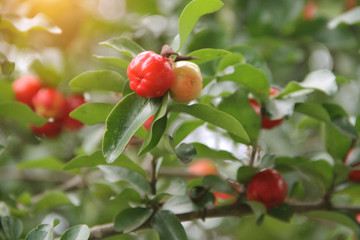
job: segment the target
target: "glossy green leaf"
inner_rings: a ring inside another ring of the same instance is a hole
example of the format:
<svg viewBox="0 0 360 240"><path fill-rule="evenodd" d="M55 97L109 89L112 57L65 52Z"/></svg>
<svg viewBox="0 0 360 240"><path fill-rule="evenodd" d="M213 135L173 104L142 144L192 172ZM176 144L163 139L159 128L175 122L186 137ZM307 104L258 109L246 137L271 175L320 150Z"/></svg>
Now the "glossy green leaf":
<svg viewBox="0 0 360 240"><path fill-rule="evenodd" d="M75 226L74 226L65 231L61 236L60 240L86 240L89 238L90 234L90 230L88 226L86 225L77 225Z"/></svg>
<svg viewBox="0 0 360 240"><path fill-rule="evenodd" d="M70 87L77 88L88 91L91 90L102 90L107 91L122 92L126 81L123 76L119 73L115 71L109 70L100 70L96 71L88 71L81 74L72 79L69 83Z"/></svg>
<svg viewBox="0 0 360 240"><path fill-rule="evenodd" d="M52 24L50 20L44 15L44 14L40 13L38 14L32 18L28 18L19 16L13 14L3 15L0 22L0 29L8 29L15 30L21 32L27 32L31 30L40 30L49 32L53 34L61 34L62 30L58 27Z"/></svg>
<svg viewBox="0 0 360 240"><path fill-rule="evenodd" d="M319 220L321 221L326 220L337 224L342 225L349 228L350 229L354 232L358 232L358 226L355 221L354 221L350 218L347 216L343 214L331 211L322 211L318 210L320 211L313 211L305 213L304 215L310 218Z"/></svg>
<svg viewBox="0 0 360 240"><path fill-rule="evenodd" d="M89 155L81 155L74 158L66 164L63 167L64 170L68 170L73 169L87 167L94 167L100 165L108 165L103 155L101 150ZM122 154L110 165L126 168L142 175L147 178L147 174L146 171L137 164L135 163L129 158L123 154Z"/></svg>
<svg viewBox="0 0 360 240"><path fill-rule="evenodd" d="M358 137L358 133L354 125L352 125L346 117L340 116L341 117L336 117L331 120L332 125L336 128L345 136L355 139Z"/></svg>
<svg viewBox="0 0 360 240"><path fill-rule="evenodd" d="M351 145L351 143L352 139L346 136L345 136L337 129L332 125L328 124L326 124L323 128L323 140L325 144L327 152L335 159L344 159Z"/></svg>
<svg viewBox="0 0 360 240"><path fill-rule="evenodd" d="M222 49L214 49L208 48L204 48L192 52L186 55L200 58L201 59L192 60L193 63L199 64L214 60L230 54L231 54L230 52Z"/></svg>
<svg viewBox="0 0 360 240"><path fill-rule="evenodd" d="M331 20L332 21L328 22L328 26L331 30L332 29L336 28L339 24L343 23L349 25L351 25L360 22L360 7L357 7L345 12Z"/></svg>
<svg viewBox="0 0 360 240"><path fill-rule="evenodd" d="M130 62L127 60L122 59L117 57L113 57L99 56L95 55L94 57L106 63L118 68L125 70L127 70L128 66Z"/></svg>
<svg viewBox="0 0 360 240"><path fill-rule="evenodd" d="M191 162L196 154L197 154L196 149L192 144L181 143L176 149L175 148L177 158L185 164L187 164Z"/></svg>
<svg viewBox="0 0 360 240"><path fill-rule="evenodd" d="M245 165L240 167L237 172L237 181L240 183L244 184L248 184L253 176L259 171L259 169L251 166L247 166Z"/></svg>
<svg viewBox="0 0 360 240"><path fill-rule="evenodd" d="M200 17L207 14L214 12L220 9L224 4L221 0L193 0L186 6L180 16L179 23L179 34L177 38L172 45L175 51L177 51L181 49L185 43L188 37L195 26ZM174 43L177 42L177 44Z"/></svg>
<svg viewBox="0 0 360 240"><path fill-rule="evenodd" d="M64 192L58 191L52 191L54 192L49 192L45 194L36 202L35 207L35 211L38 212L47 209L59 206L66 205L72 205L72 203L68 197Z"/></svg>
<svg viewBox="0 0 360 240"><path fill-rule="evenodd" d="M133 41L129 39L121 37L116 37L111 39L110 39L100 43L100 45L106 46L112 48L129 57L132 58L139 54L140 53L145 51L143 48Z"/></svg>
<svg viewBox="0 0 360 240"><path fill-rule="evenodd" d="M146 222L150 217L154 211L150 208L142 208L138 207L136 208L129 208L124 210L118 214L116 216L114 220L114 227L116 231L125 233L130 232L136 229Z"/></svg>
<svg viewBox="0 0 360 240"><path fill-rule="evenodd" d="M141 148L139 152L139 156L145 153L150 151L152 149L158 144L166 129L167 121L167 117L166 115L167 111L168 97L169 94L167 94L163 97L161 105L155 115L147 135Z"/></svg>
<svg viewBox="0 0 360 240"><path fill-rule="evenodd" d="M267 77L263 71L249 64L239 64L234 66L230 69L225 70L222 74L218 76L218 81L233 81L242 85L249 89L251 92L262 100L265 101L265 100L269 94L269 89L270 85Z"/></svg>
<svg viewBox="0 0 360 240"><path fill-rule="evenodd" d="M0 117L2 117L12 119L20 122L33 124L37 126L41 126L45 124L47 120L41 117L34 112L32 110L30 107L24 104L17 102L3 102L1 103L0 104Z"/></svg>
<svg viewBox="0 0 360 240"><path fill-rule="evenodd" d="M184 122L178 126L175 130L173 134L174 142L175 147L191 133L197 128L204 124L204 121L200 120L191 120L193 121L188 121Z"/></svg>
<svg viewBox="0 0 360 240"><path fill-rule="evenodd" d="M329 114L323 106L317 103L299 103L295 105L295 107L294 111L297 112L302 113L309 116L322 121L329 123L331 122L331 119Z"/></svg>
<svg viewBox="0 0 360 240"><path fill-rule="evenodd" d="M167 210L162 210L160 211L159 211L152 217L151 222L151 226L159 233L160 239L161 240L187 240L187 236L183 226L182 225L175 215L171 212Z"/></svg>
<svg viewBox="0 0 360 240"><path fill-rule="evenodd" d="M34 229L29 232L26 237L25 240L52 240L54 239L53 228L51 225L47 224L42 224L40 225L39 225Z"/></svg>
<svg viewBox="0 0 360 240"><path fill-rule="evenodd" d="M108 103L92 102L88 102L90 103L85 103L81 105L80 106L70 113L70 118L71 117L78 120L87 125L93 125L101 123L105 123L107 117L115 106L116 105Z"/></svg>
<svg viewBox="0 0 360 240"><path fill-rule="evenodd" d="M8 216L5 216L1 217L1 226L8 240L18 240L22 234L23 228L22 222L17 218Z"/></svg>
<svg viewBox="0 0 360 240"><path fill-rule="evenodd" d="M210 188L212 192L222 192L231 194L234 193L234 189L226 180L219 176L215 175L205 175L202 181L202 186L206 188Z"/></svg>
<svg viewBox="0 0 360 240"><path fill-rule="evenodd" d="M108 117L106 123L107 128L104 135L103 144L103 152L106 159L108 163L112 163L120 155L131 138L134 134L142 125L145 121L158 111L162 104L162 98L148 99L139 97L136 93L128 95L119 102L115 107Z"/></svg>
<svg viewBox="0 0 360 240"><path fill-rule="evenodd" d="M169 107L169 111L186 113L204 121L206 121L218 127L222 128L226 130L230 133L236 135L243 143L247 144L251 143L249 137L242 125L235 118L228 114L224 112L205 104L197 104L187 105L177 104Z"/></svg>
<svg viewBox="0 0 360 240"><path fill-rule="evenodd" d="M13 92L11 84L7 82L3 81L0 80L0 102L3 102L10 101L14 100L15 96L14 92Z"/></svg>
<svg viewBox="0 0 360 240"><path fill-rule="evenodd" d="M244 63L244 57L242 54L238 53L232 53L232 54L224 56L219 63L217 71L217 73L223 72L227 67L236 65L242 63Z"/></svg>
<svg viewBox="0 0 360 240"><path fill-rule="evenodd" d="M207 158L219 160L235 160L239 161L232 153L224 150L218 150L212 149L205 145L201 143L196 143L198 142L194 143L190 143L195 147L197 153L197 157L200 158Z"/></svg>
<svg viewBox="0 0 360 240"><path fill-rule="evenodd" d="M17 166L20 170L21 169L40 168L50 170L58 171L62 170L63 163L58 159L53 157L45 157L47 158L43 158L34 160L24 161L18 164Z"/></svg>

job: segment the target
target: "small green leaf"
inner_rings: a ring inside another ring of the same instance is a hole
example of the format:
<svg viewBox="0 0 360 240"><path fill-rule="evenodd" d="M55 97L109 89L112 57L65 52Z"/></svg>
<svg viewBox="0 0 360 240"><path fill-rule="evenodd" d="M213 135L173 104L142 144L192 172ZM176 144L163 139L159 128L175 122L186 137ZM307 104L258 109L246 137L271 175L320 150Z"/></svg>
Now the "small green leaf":
<svg viewBox="0 0 360 240"><path fill-rule="evenodd" d="M100 45L106 46L112 48L129 57L132 58L139 54L140 53L145 51L143 48L133 41L129 39L121 37L115 37L117 38L113 38L100 43Z"/></svg>
<svg viewBox="0 0 360 240"><path fill-rule="evenodd" d="M8 216L3 216L5 217L1 217L1 226L8 240L18 240L22 234L23 228L22 222L17 218Z"/></svg>
<svg viewBox="0 0 360 240"><path fill-rule="evenodd" d="M339 24L344 23L348 25L351 25L360 22L360 7L357 7L345 12L328 22L328 28L332 29L336 28Z"/></svg>
<svg viewBox="0 0 360 240"><path fill-rule="evenodd" d="M193 121L188 121L184 122L178 126L175 130L173 134L174 141L174 145L176 146L183 140L192 132L197 128L204 124L204 121L200 120L191 120Z"/></svg>
<svg viewBox="0 0 360 240"><path fill-rule="evenodd" d="M276 218L286 222L289 222L291 219L293 215L293 213L292 208L287 204L285 203L281 204L281 205L271 209L268 211L268 215L269 215Z"/></svg>
<svg viewBox="0 0 360 240"><path fill-rule="evenodd" d="M4 81L0 81L0 102L3 102L10 101L14 100L15 96L14 92L13 91L12 87L10 83Z"/></svg>
<svg viewBox="0 0 360 240"><path fill-rule="evenodd" d="M245 204L247 204L251 209L255 216L257 220L257 224L261 223L261 222L267 211L265 205L257 201L246 201Z"/></svg>
<svg viewBox="0 0 360 240"><path fill-rule="evenodd" d="M201 58L197 60L193 60L191 61L197 64L200 64L217 59L227 55L231 54L231 52L221 49L214 49L208 48L204 48L192 52L186 55Z"/></svg>
<svg viewBox="0 0 360 240"><path fill-rule="evenodd" d="M187 164L191 162L196 155L197 153L195 147L191 144L182 143L175 149L177 158L185 164Z"/></svg>
<svg viewBox="0 0 360 240"><path fill-rule="evenodd" d="M40 168L50 170L58 171L62 170L63 163L58 159L53 157L45 157L47 158L43 158L34 160L25 161L18 164L17 167L22 170L23 169L36 168Z"/></svg>
<svg viewBox="0 0 360 240"><path fill-rule="evenodd" d="M88 226L86 225L77 225L75 226L74 226L65 231L61 236L60 240L86 240L88 239L90 235L90 231Z"/></svg>
<svg viewBox="0 0 360 240"><path fill-rule="evenodd" d="M352 220L352 219L345 215L340 213L327 211L322 211L318 210L320 211L313 211L305 213L304 215L310 218L314 219L323 220L327 220L331 222L336 223L343 226L347 227L353 231L354 232L358 232L358 226L355 221Z"/></svg>
<svg viewBox="0 0 360 240"><path fill-rule="evenodd" d="M205 177L204 175L202 182L202 186L206 188L210 188L212 192L220 192L232 194L234 193L234 188L225 180L221 177L216 175L206 175Z"/></svg>
<svg viewBox="0 0 360 240"><path fill-rule="evenodd" d="M242 166L238 169L237 174L237 181L240 183L245 184L249 183L251 179L259 170L259 169L254 167L248 166Z"/></svg>
<svg viewBox="0 0 360 240"><path fill-rule="evenodd" d="M309 116L322 121L329 123L331 122L331 119L329 114L323 106L319 104L315 103L299 103L295 105L295 107L294 111L297 112L302 113Z"/></svg>
<svg viewBox="0 0 360 240"><path fill-rule="evenodd" d="M46 64L48 65L46 65L39 60L37 59L32 62L32 63L30 67L36 74L41 80L44 84L44 85L56 87L63 81L63 77L57 68L56 68L52 65Z"/></svg>
<svg viewBox="0 0 360 240"><path fill-rule="evenodd" d="M43 224L39 225L34 229L29 232L26 237L25 240L52 240L54 239L53 230L53 226L52 226L48 224Z"/></svg>
<svg viewBox="0 0 360 240"><path fill-rule="evenodd" d="M219 160L235 160L239 161L233 154L227 151L223 150L218 150L212 149L202 143L194 142L195 143L191 143L195 148L197 153L197 157L200 158L207 158Z"/></svg>
<svg viewBox="0 0 360 240"><path fill-rule="evenodd" d="M103 152L106 159L108 163L112 163L122 152L129 141L136 131L141 127L144 122L154 114L155 114L162 104L162 98L147 99L139 97L136 93L128 95L119 102L112 111L108 117L106 123L107 128L104 135L103 144Z"/></svg>
<svg viewBox="0 0 360 240"><path fill-rule="evenodd" d="M169 107L169 111L177 112L181 112L189 114L204 121L206 121L216 126L224 129L240 138L243 143L247 144L251 143L248 135L241 124L235 118L228 114L224 112L205 104L197 104L187 105L177 104Z"/></svg>
<svg viewBox="0 0 360 240"><path fill-rule="evenodd" d="M95 55L94 57L106 63L118 68L125 70L127 70L128 66L130 62L128 60L120 59L122 58L113 57L99 56Z"/></svg>
<svg viewBox="0 0 360 240"><path fill-rule="evenodd" d="M182 48L191 32L195 26L200 17L206 14L214 12L220 9L224 4L221 0L193 0L186 6L180 16L179 23L179 32L178 39L174 40L172 45L176 52Z"/></svg>
<svg viewBox="0 0 360 240"><path fill-rule="evenodd" d="M88 71L81 74L72 79L69 83L70 86L74 88L79 88L86 91L91 90L102 90L107 91L122 92L126 81L121 74L115 71L109 70L99 70L97 71Z"/></svg>
<svg viewBox="0 0 360 240"><path fill-rule="evenodd" d="M70 113L70 118L71 117L80 121L87 125L93 125L101 123L105 123L107 117L115 106L116 105L108 103L92 102L88 102L90 103L85 103L81 105L80 106Z"/></svg>
<svg viewBox="0 0 360 240"><path fill-rule="evenodd" d="M66 205L72 205L72 203L68 197L64 192L58 191L52 191L54 192L49 192L44 195L36 202L35 207L35 211L38 212L47 209L59 206Z"/></svg>
<svg viewBox="0 0 360 240"><path fill-rule="evenodd" d="M185 231L184 228L176 216L171 212L167 210L162 210L160 211L159 211L152 217L151 222L151 226L159 233L160 239L161 240L186 240L188 239Z"/></svg>
<svg viewBox="0 0 360 240"><path fill-rule="evenodd" d="M136 208L129 208L124 210L117 215L116 216L114 220L114 227L116 231L125 233L130 232L136 229L146 222L150 217L154 211L150 208L142 208L138 207Z"/></svg>
<svg viewBox="0 0 360 240"><path fill-rule="evenodd" d="M33 124L37 126L41 126L45 124L47 121L46 119L41 117L32 111L32 109L28 106L24 104L17 102L2 102L4 103L0 103L0 117L8 118L11 119L16 120L20 122Z"/></svg>
<svg viewBox="0 0 360 240"><path fill-rule="evenodd" d="M6 56L0 52L0 65L1 73L5 76L9 75L14 71L15 67L15 63L8 60ZM1 90L1 86L0 88ZM0 20L1 21L1 18ZM1 26L1 23L0 24Z"/></svg>

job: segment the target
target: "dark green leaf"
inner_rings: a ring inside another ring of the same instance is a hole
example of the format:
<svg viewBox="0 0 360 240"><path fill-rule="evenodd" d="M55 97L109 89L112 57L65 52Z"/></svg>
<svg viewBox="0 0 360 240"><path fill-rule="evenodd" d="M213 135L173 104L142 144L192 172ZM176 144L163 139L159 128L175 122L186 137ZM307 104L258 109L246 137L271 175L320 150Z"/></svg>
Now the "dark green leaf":
<svg viewBox="0 0 360 240"><path fill-rule="evenodd" d="M61 236L60 240L86 240L88 239L90 235L90 231L88 226L86 225L77 225L75 226L74 226L65 231Z"/></svg>
<svg viewBox="0 0 360 240"><path fill-rule="evenodd" d="M197 157L200 158L207 158L221 160L235 160L239 161L233 154L227 151L223 150L218 150L212 149L205 145L201 143L191 143L195 148L197 153Z"/></svg>
<svg viewBox="0 0 360 240"><path fill-rule="evenodd" d="M289 222L291 219L293 215L293 212L291 207L287 204L284 203L279 206L271 209L268 212L269 215L276 218L286 222Z"/></svg>
<svg viewBox="0 0 360 240"><path fill-rule="evenodd" d="M47 157L45 158L39 159L26 161L22 162L17 165L19 169L20 169L39 168L51 170L58 171L62 170L63 163L58 159L53 157Z"/></svg>
<svg viewBox="0 0 360 240"><path fill-rule="evenodd" d="M260 170L254 167L248 166L242 166L238 169L237 174L237 181L240 183L245 184L249 183L251 179L251 178Z"/></svg>
<svg viewBox="0 0 360 240"><path fill-rule="evenodd" d="M191 162L196 155L197 153L195 147L191 144L182 143L177 147L175 151L176 151L176 155L179 160L185 164L187 164Z"/></svg>
<svg viewBox="0 0 360 240"><path fill-rule="evenodd" d="M197 128L205 123L201 120L191 120L193 121L188 121L184 122L178 126L175 130L173 134L174 141L174 145L176 146L183 140L192 132Z"/></svg>
<svg viewBox="0 0 360 240"><path fill-rule="evenodd" d="M125 233L130 232L136 229L146 222L150 217L154 211L150 208L142 208L138 207L136 208L129 208L124 210L117 215L116 216L114 220L114 227L116 231Z"/></svg>
<svg viewBox="0 0 360 240"><path fill-rule="evenodd" d="M177 112L181 112L189 114L204 121L206 121L216 126L224 129L240 138L243 143L247 144L251 143L248 135L241 124L233 117L226 113L212 107L208 105L202 104L184 105L180 104L176 104L169 107L169 111Z"/></svg>
<svg viewBox="0 0 360 240"><path fill-rule="evenodd" d="M167 210L162 210L160 211L159 211L152 217L151 222L151 226L159 233L160 239L161 240L187 240L187 236L183 227L180 222L175 215L171 212Z"/></svg>
<svg viewBox="0 0 360 240"><path fill-rule="evenodd" d="M352 219L345 215L340 213L327 211L312 211L304 214L306 216L310 218L321 220L327 220L331 222L336 223L343 226L347 227L353 231L353 232L357 232L358 231L358 227L356 223Z"/></svg>
<svg viewBox="0 0 360 240"><path fill-rule="evenodd" d="M88 71L81 74L72 79L69 83L70 87L77 88L88 91L89 90L102 90L107 91L122 92L126 81L123 76L119 73L115 71L109 70L100 70L96 71Z"/></svg>
<svg viewBox="0 0 360 240"><path fill-rule="evenodd" d="M94 57L106 63L118 68L125 70L127 70L128 66L130 62L128 60L120 59L122 58L112 57L100 56L96 56Z"/></svg>
<svg viewBox="0 0 360 240"><path fill-rule="evenodd" d="M93 102L88 102L90 103L85 103L81 105L69 114L71 115L69 116L80 121L88 125L92 125L101 123L105 123L107 117L110 113L114 107L114 104L105 103Z"/></svg>
<svg viewBox="0 0 360 240"><path fill-rule="evenodd" d="M107 129L104 135L103 144L103 152L106 159L108 163L114 162L122 152L129 141L134 134L142 125L145 121L158 111L162 104L162 98L151 99L147 99L139 97L136 93L128 95L124 98L118 103L110 114L107 119L106 124Z"/></svg>
<svg viewBox="0 0 360 240"><path fill-rule="evenodd" d="M139 54L140 53L145 51L143 48L133 41L126 38L120 37L116 37L111 39L110 39L100 43L100 45L106 46L112 48L129 57L132 58Z"/></svg>
<svg viewBox="0 0 360 240"><path fill-rule="evenodd" d="M29 232L26 237L25 240L52 240L54 239L53 232L53 227L50 225L46 224L43 224L39 225L34 229Z"/></svg>
<svg viewBox="0 0 360 240"><path fill-rule="evenodd" d="M22 234L23 228L22 222L17 218L8 216L5 216L1 217L1 226L8 240L18 240Z"/></svg>
<svg viewBox="0 0 360 240"><path fill-rule="evenodd" d="M47 120L34 113L30 107L24 104L17 102L2 102L4 103L0 103L0 117L2 117L12 119L20 122L33 124L37 126L41 126L45 124Z"/></svg>
<svg viewBox="0 0 360 240"><path fill-rule="evenodd" d="M192 52L186 55L201 58L197 60L192 60L194 63L199 64L214 60L230 54L231 54L230 52L222 49L214 49L208 48L204 48Z"/></svg>
<svg viewBox="0 0 360 240"><path fill-rule="evenodd" d="M234 193L234 188L225 180L219 176L215 175L205 175L202 182L202 186L206 188L210 188L212 192L217 192L230 193L230 194Z"/></svg>

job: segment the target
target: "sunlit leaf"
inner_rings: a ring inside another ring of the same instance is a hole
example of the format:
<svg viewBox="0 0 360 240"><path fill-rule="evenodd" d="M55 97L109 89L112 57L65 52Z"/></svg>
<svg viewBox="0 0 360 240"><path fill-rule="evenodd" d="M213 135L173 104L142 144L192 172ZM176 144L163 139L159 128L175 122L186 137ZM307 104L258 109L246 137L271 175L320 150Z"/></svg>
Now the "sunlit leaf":
<svg viewBox="0 0 360 240"><path fill-rule="evenodd" d="M26 237L25 240L53 240L54 238L53 230L53 226L52 226L48 224L43 224L39 225L34 229L29 232Z"/></svg>
<svg viewBox="0 0 360 240"><path fill-rule="evenodd" d="M231 54L230 52L222 49L214 49L208 48L204 48L192 52L186 55L191 56L192 56L200 58L201 59L193 60L192 60L194 63L199 64L203 63L216 59L220 58L227 55Z"/></svg>
<svg viewBox="0 0 360 240"><path fill-rule="evenodd" d="M175 130L173 134L174 142L175 147L193 131L200 126L204 124L204 121L200 120L191 120L193 121L188 121L184 122L178 126Z"/></svg>
<svg viewBox="0 0 360 240"><path fill-rule="evenodd" d="M95 55L95 59L96 58L106 63L118 68L125 70L127 69L130 62L126 60L120 58L114 57L99 56Z"/></svg>
<svg viewBox="0 0 360 240"><path fill-rule="evenodd" d="M75 226L74 226L65 231L61 236L60 240L86 240L88 239L90 235L90 231L88 226L86 225L77 225Z"/></svg>
<svg viewBox="0 0 360 240"><path fill-rule="evenodd" d="M52 157L45 157L47 158L43 158L34 160L24 161L20 163L17 165L19 169L42 168L43 169L45 169L58 171L62 170L62 166L63 164L59 159Z"/></svg>
<svg viewBox="0 0 360 240"><path fill-rule="evenodd" d="M36 202L35 207L35 211L38 212L47 209L59 206L66 205L72 205L72 203L68 197L64 192L58 191L52 191L54 192L49 192L45 194Z"/></svg>
<svg viewBox="0 0 360 240"><path fill-rule="evenodd" d="M10 83L4 81L0 81L0 102L3 102L10 101L14 100L15 96L14 91L13 93L12 87Z"/></svg>
<svg viewBox="0 0 360 240"><path fill-rule="evenodd" d="M112 48L129 57L132 58L139 54L140 53L145 51L143 48L133 41L129 39L121 37L116 37L111 39L110 39L100 43L100 45L106 46Z"/></svg>
<svg viewBox="0 0 360 240"><path fill-rule="evenodd" d="M224 150L220 150L212 149L205 145L204 144L195 142L196 143L191 143L195 148L197 153L197 157L200 158L208 158L218 160L235 160L239 161L232 153Z"/></svg>

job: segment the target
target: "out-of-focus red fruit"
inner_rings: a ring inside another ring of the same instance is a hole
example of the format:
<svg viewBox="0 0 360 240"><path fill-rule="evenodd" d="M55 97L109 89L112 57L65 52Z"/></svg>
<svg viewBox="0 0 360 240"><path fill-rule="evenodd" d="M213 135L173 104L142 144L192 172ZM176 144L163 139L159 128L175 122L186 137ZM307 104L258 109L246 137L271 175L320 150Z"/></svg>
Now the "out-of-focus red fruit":
<svg viewBox="0 0 360 240"><path fill-rule="evenodd" d="M42 126L38 127L31 125L31 128L32 132L36 134L37 136L51 138L55 138L59 136L62 130L62 123L60 120L56 120L52 122L48 122Z"/></svg>
<svg viewBox="0 0 360 240"><path fill-rule="evenodd" d="M155 115L152 115L151 117L147 119L143 125L147 131L149 130L153 121Z"/></svg>
<svg viewBox="0 0 360 240"><path fill-rule="evenodd" d="M67 109L63 122L64 127L71 130L76 130L82 127L83 125L83 123L77 120L70 117L69 115L70 113L81 105L85 103L85 100L83 96L81 95L71 95L66 98L67 108Z"/></svg>
<svg viewBox="0 0 360 240"><path fill-rule="evenodd" d="M201 159L191 163L188 167L188 173L189 173L194 176L200 176L213 175L217 175L218 173L217 167L216 166L214 162L208 159Z"/></svg>
<svg viewBox="0 0 360 240"><path fill-rule="evenodd" d="M53 88L41 88L36 94L33 98L32 100L34 107L35 112L41 116L45 118L50 118L59 119L65 116L65 115L67 111L67 104L65 98L62 93L61 93L57 90Z"/></svg>
<svg viewBox="0 0 360 240"><path fill-rule="evenodd" d="M317 3L313 1L310 1L305 4L303 12L303 16L304 20L309 21L313 20L316 14L317 10Z"/></svg>
<svg viewBox="0 0 360 240"><path fill-rule="evenodd" d="M33 109L33 104L32 99L37 92L42 88L42 83L40 79L34 76L22 76L14 81L12 84L12 87L15 94L15 98L17 102L18 101L28 105L29 106Z"/></svg>
<svg viewBox="0 0 360 240"><path fill-rule="evenodd" d="M345 11L351 10L352 9L356 7L357 5L357 4L356 0L345 0Z"/></svg>
<svg viewBox="0 0 360 240"><path fill-rule="evenodd" d="M353 170L348 174L348 178L353 181L360 182L360 169L355 169L357 170Z"/></svg>
<svg viewBox="0 0 360 240"><path fill-rule="evenodd" d="M227 193L219 192L213 192L213 194L215 198L215 206L219 206L227 204L234 204L236 201L236 197L233 195Z"/></svg>

